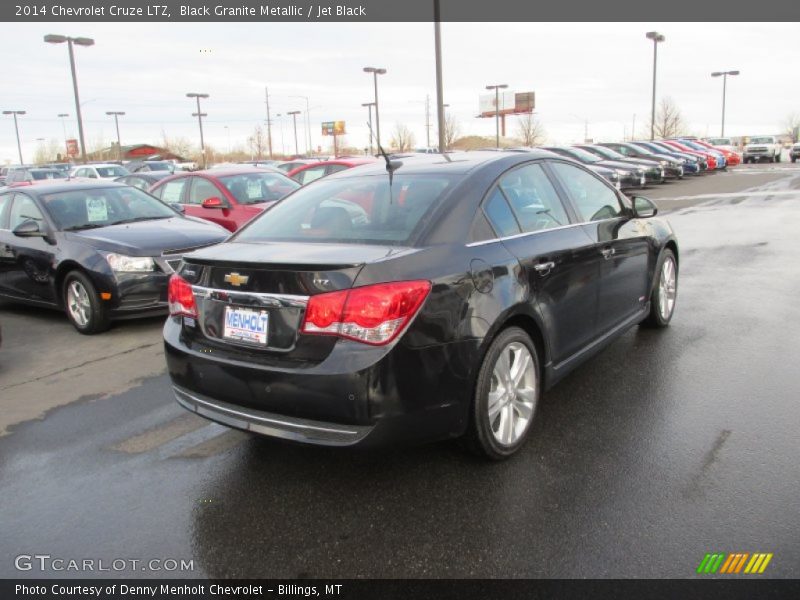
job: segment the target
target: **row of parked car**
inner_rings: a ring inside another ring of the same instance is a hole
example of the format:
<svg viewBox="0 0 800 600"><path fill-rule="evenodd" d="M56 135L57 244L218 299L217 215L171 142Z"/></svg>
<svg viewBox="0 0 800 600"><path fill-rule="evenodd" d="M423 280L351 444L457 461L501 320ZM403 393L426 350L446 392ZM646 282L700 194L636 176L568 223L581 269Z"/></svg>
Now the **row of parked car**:
<svg viewBox="0 0 800 600"><path fill-rule="evenodd" d="M0 294L64 308L78 331L89 333L104 330L113 318L136 315L164 309L164 279L143 277L143 273L169 273L186 251L221 241L293 191L335 173L375 163L378 159L367 157L340 157L333 159L304 159L223 164L202 171L176 171L168 161L138 161L124 165L109 163L78 165L67 171L64 164L9 169L5 190L0 199L0 226L6 238L0 259L18 263L0 278ZM739 154L696 139L584 144L539 148L534 152L565 158L583 165L629 195L645 187L738 164ZM414 154L392 157L396 163L439 159L440 155ZM61 265L74 263L76 274L68 280L63 265L58 273L51 273L57 255ZM355 206L339 203L356 222L368 218ZM25 245L39 246L42 238L50 244L28 255ZM107 289L112 301L97 300L97 289ZM513 147L506 152L529 153L534 149Z"/></svg>

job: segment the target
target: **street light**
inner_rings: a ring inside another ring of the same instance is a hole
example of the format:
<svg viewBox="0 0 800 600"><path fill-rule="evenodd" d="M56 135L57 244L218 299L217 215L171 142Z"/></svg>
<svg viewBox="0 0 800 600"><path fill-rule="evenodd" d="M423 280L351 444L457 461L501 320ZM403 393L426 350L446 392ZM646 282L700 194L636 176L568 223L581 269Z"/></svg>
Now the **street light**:
<svg viewBox="0 0 800 600"><path fill-rule="evenodd" d="M724 137L725 116L726 96L726 83L728 75L732 76L736 76L740 74L740 71L736 70L720 72L714 72L710 75L713 77L723 76L723 90L722 111L722 115L721 136Z"/></svg>
<svg viewBox="0 0 800 600"><path fill-rule="evenodd" d="M365 103L361 103L362 107L368 107L369 115L369 127L370 131L369 142L369 154L371 155L373 154L372 149L372 137L371 133L372 129L372 108L376 104L373 102L369 102Z"/></svg>
<svg viewBox="0 0 800 600"><path fill-rule="evenodd" d="M376 131L375 136L377 145L380 149L380 127L379 114L378 93L377 76L382 75L387 73L386 68L364 67L363 71L367 73L372 73L374 80L374 94L375 116L375 121Z"/></svg>
<svg viewBox="0 0 800 600"><path fill-rule="evenodd" d="M114 116L118 144L118 148L117 157L120 161L122 157L121 150L121 144L119 127L118 120L118 116L124 116L126 112L118 111L107 111L105 115Z"/></svg>
<svg viewBox="0 0 800 600"><path fill-rule="evenodd" d="M306 105L306 112L307 146L307 154L313 154L313 150L311 134L311 125L310 116L309 99L307 96L295 95L290 95L289 98L298 98L305 99Z"/></svg>
<svg viewBox="0 0 800 600"><path fill-rule="evenodd" d="M496 148L500 148L500 139L499 116L499 90L508 88L508 84L499 84L497 85L487 85L486 88L488 90L495 90L496 100L495 99L496 127Z"/></svg>
<svg viewBox="0 0 800 600"><path fill-rule="evenodd" d="M658 43L665 41L665 36L655 31L646 32L646 38L652 40L654 49L653 68L652 104L651 107L651 141L654 140L655 118L656 88L657 56L657 49Z"/></svg>
<svg viewBox="0 0 800 600"><path fill-rule="evenodd" d="M192 114L192 116L196 116L198 120L200 136L201 149L202 167L204 170L206 167L206 159L204 141L202 121L202 117L207 115L206 113L202 113L200 107L200 99L207 99L210 95L206 93L187 93L185 97L196 99L197 108L197 112Z"/></svg>
<svg viewBox="0 0 800 600"><path fill-rule="evenodd" d="M18 149L20 165L24 164L21 148L17 116L20 115L25 115L27 111L17 110L4 110L3 113L5 115L13 115L15 127Z"/></svg>
<svg viewBox="0 0 800 600"><path fill-rule="evenodd" d="M285 114L291 115L293 118L294 131L295 147L295 156L299 156L298 145L297 131L296 122L296 116L302 112L300 111L290 111Z"/></svg>
<svg viewBox="0 0 800 600"><path fill-rule="evenodd" d="M80 101L79 96L77 78L74 55L73 45L76 45L88 47L94 45L94 40L90 38L80 37L75 38L62 35L49 34L44 36L44 41L47 43L60 44L66 42L68 47L73 85L75 103L81 149L82 162L85 164L87 160Z"/></svg>

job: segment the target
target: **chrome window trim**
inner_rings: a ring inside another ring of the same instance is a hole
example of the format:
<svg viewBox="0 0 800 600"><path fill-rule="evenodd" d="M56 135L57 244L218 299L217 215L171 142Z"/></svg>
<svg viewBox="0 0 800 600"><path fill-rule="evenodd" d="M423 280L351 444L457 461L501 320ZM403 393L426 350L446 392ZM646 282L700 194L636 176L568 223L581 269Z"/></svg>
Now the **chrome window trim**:
<svg viewBox="0 0 800 600"><path fill-rule="evenodd" d="M616 217L594 221L587 221L578 223L574 223L562 226L517 234L509 236L500 237L468 243L464 247L474 247L513 239L565 229L616 220L623 217L621 215Z"/></svg>

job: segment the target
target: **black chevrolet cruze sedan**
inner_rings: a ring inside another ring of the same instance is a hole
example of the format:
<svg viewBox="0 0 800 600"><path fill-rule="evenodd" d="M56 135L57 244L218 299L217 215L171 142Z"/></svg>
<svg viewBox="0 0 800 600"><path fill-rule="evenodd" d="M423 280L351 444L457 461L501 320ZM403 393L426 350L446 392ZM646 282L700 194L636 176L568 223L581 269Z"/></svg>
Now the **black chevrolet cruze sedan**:
<svg viewBox="0 0 800 600"><path fill-rule="evenodd" d="M169 277L180 263L183 253L223 241L229 233L215 224L186 217L139 189L116 183L73 180L9 188L0 194L0 297L39 306L64 310L77 331L85 334L98 333L108 328L111 320L167 313L167 286Z"/></svg>
<svg viewBox="0 0 800 600"><path fill-rule="evenodd" d="M358 167L320 180L290 194L222 244L186 255L169 288L170 315L164 326L166 360L178 402L195 413L228 426L276 437L324 445L363 445L393 440L430 440L463 437L473 449L496 460L513 454L524 443L543 390L638 322L664 328L672 318L677 289L678 250L674 232L646 197L627 198L602 178L576 162L544 152L525 153L466 153Z"/></svg>

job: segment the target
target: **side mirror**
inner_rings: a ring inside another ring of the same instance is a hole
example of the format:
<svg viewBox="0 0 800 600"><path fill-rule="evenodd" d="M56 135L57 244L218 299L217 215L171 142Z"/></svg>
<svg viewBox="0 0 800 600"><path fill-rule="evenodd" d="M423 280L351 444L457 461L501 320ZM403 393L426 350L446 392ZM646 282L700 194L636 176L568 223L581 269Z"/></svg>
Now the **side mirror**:
<svg viewBox="0 0 800 600"><path fill-rule="evenodd" d="M46 237L46 233L41 230L38 222L32 219L27 219L21 223L13 230L13 234L19 237Z"/></svg>
<svg viewBox="0 0 800 600"><path fill-rule="evenodd" d="M653 201L645 197L639 196L634 196L632 200L634 217L639 218L649 218L655 216L659 210Z"/></svg>
<svg viewBox="0 0 800 600"><path fill-rule="evenodd" d="M204 200L201 205L203 208L214 209L223 209L227 207L221 198L217 197L211 197Z"/></svg>
<svg viewBox="0 0 800 600"><path fill-rule="evenodd" d="M178 213L183 214L185 214L185 208L182 204L176 203L168 203L168 206Z"/></svg>

